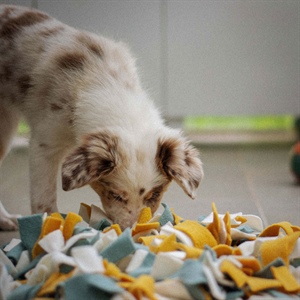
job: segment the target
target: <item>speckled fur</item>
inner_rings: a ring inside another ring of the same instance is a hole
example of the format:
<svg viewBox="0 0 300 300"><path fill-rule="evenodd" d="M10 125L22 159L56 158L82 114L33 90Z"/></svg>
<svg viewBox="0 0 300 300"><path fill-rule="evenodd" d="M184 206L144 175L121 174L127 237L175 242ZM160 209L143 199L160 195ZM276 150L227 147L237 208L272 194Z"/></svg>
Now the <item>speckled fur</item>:
<svg viewBox="0 0 300 300"><path fill-rule="evenodd" d="M0 5L0 162L9 151L9 146L21 115L26 119L31 129L30 152L30 176L31 208L33 213L57 211L56 200L56 179L59 168L62 163L62 181L64 190L68 190L89 184L99 195L107 215L124 228L133 224L142 208L149 205L153 212L158 208L163 193L173 178L191 198L195 197L197 188L203 175L202 166L196 150L188 144L178 131L166 127L159 113L142 88L136 70L135 61L125 45L88 32L77 30L62 23L39 11L15 6ZM9 218L5 213L0 218ZM8 229L14 226L3 226Z"/></svg>

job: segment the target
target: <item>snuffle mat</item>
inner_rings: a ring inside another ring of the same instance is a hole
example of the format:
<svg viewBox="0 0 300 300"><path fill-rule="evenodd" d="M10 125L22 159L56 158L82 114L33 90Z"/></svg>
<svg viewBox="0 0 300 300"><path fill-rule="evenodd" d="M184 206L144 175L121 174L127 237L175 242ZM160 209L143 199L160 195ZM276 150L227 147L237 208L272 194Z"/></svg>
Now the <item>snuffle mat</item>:
<svg viewBox="0 0 300 300"><path fill-rule="evenodd" d="M149 208L143 209L136 224L122 232L118 224L111 224L101 209L92 205L81 204L79 214L71 213L64 215L59 213L27 216L19 219L20 239L14 239L0 250L0 299L16 300L25 299L64 299L68 300L85 299L112 299L117 300L152 299L221 299L268 299L272 298L291 299L300 297L300 228L284 221L264 228L261 220L258 216L239 213L220 215L213 203L211 214L194 221L181 218L165 204L163 213L152 216Z"/></svg>

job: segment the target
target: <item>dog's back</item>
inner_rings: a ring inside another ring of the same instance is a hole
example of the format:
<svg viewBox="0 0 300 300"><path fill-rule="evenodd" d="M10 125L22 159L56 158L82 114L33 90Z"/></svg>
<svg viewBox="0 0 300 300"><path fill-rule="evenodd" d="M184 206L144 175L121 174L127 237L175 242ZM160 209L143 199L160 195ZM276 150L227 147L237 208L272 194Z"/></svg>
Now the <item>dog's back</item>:
<svg viewBox="0 0 300 300"><path fill-rule="evenodd" d="M78 96L77 91L97 86L106 88L117 82L126 89L136 91L140 86L133 59L124 45L112 41L87 32L79 31L62 23L39 11L21 7L0 5L0 97L0 101L21 109L30 122L34 122L34 117L44 111L44 115L39 117L45 120L51 111L62 114L64 119L69 121L66 125L71 124L74 118L74 109Z"/></svg>
<svg viewBox="0 0 300 300"><path fill-rule="evenodd" d="M35 35L26 34L30 31L33 31L37 24L41 24L50 20L50 17L40 12L21 7L1 5L0 10L0 70L1 82L0 80L1 101L8 101L17 106L24 101L29 88L33 86L32 79L32 73L36 66L39 60L39 55L43 48L40 39Z"/></svg>

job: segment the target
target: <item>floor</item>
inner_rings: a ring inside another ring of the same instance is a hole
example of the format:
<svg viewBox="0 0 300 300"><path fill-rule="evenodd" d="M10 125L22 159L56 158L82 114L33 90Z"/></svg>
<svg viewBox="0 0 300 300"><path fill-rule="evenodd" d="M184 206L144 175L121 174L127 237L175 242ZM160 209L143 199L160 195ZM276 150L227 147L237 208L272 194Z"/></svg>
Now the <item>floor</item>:
<svg viewBox="0 0 300 300"><path fill-rule="evenodd" d="M211 212L211 203L215 202L219 213L232 212L240 212L258 215L262 218L265 226L282 221L288 221L295 225L300 225L300 186L296 185L289 170L289 154L290 144L264 145L220 145L216 146L210 145L203 145L199 148L204 165L205 177L198 192L198 200L190 200L174 182L165 195L163 201L173 208L177 214L187 219L196 219L200 216ZM22 144L15 146L3 163L0 172L0 198L8 211L25 215L30 213L29 207L28 148ZM80 202L100 204L98 197L88 186L75 191L65 192L60 189L58 193L58 204L61 212L73 211L78 212ZM14 237L18 237L18 232L8 232L0 231L0 246L9 241Z"/></svg>

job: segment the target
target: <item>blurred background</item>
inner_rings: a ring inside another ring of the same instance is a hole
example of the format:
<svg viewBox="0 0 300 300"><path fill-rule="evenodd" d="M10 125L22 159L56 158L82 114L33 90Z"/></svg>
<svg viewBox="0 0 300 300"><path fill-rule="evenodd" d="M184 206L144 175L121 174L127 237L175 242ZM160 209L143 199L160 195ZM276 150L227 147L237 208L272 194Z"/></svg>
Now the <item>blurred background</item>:
<svg viewBox="0 0 300 300"><path fill-rule="evenodd" d="M282 115L300 113L299 94L299 0L254 0L204 1L126 0L50 0L33 0L5 1L1 0L0 3L18 4L36 7L72 26L104 35L127 43L137 58L137 62L145 86L165 115L170 118L181 118L188 116Z"/></svg>
<svg viewBox="0 0 300 300"><path fill-rule="evenodd" d="M200 150L206 175L198 196L199 200L190 202L174 184L166 196L178 213L188 218L193 218L210 212L212 200L216 202L220 212L231 211L241 211L260 215L267 224L285 219L300 225L300 190L296 183L297 179L291 172L291 150L297 139L295 124L300 113L300 42L299 38L300 18L300 0L233 0L223 1L129 0L30 0L8 1L0 0L0 3L24 5L40 9L69 25L94 32L127 43L136 57L143 84L171 126L182 128ZM21 161L17 167L14 155L23 152L25 160L27 156L26 142L27 128L23 125L20 129L21 136L26 137L15 141L14 148L0 170L0 181L7 183L0 185L0 197L11 211L16 211L15 197L28 198L27 191L19 196L13 182L8 182L7 173L17 169L20 176ZM77 196L60 191L62 199ZM69 209L70 202L66 201L64 205ZM85 188L79 198L87 194Z"/></svg>

